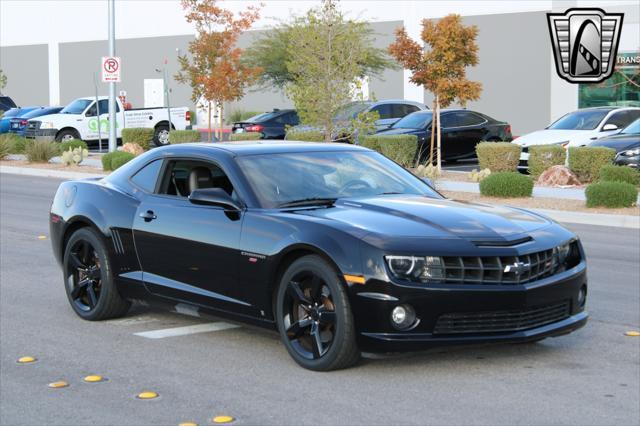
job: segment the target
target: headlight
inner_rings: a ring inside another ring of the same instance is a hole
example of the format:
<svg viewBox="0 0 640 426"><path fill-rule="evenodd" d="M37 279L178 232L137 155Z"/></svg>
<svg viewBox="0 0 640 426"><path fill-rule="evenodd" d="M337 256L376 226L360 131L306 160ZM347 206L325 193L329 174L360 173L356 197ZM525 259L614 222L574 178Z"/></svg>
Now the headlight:
<svg viewBox="0 0 640 426"><path fill-rule="evenodd" d="M566 149L567 149L568 145L569 145L570 141L561 141L563 142L559 142L552 144L555 145L559 145Z"/></svg>
<svg viewBox="0 0 640 426"><path fill-rule="evenodd" d="M385 256L388 267L392 274L397 278L407 280L424 282L437 281L442 280L444 276L443 261L441 257L428 256L424 257L410 256Z"/></svg>
<svg viewBox="0 0 640 426"><path fill-rule="evenodd" d="M570 248L570 243L567 243L556 247L556 250L559 264L563 264L566 260L570 252L571 246Z"/></svg>
<svg viewBox="0 0 640 426"><path fill-rule="evenodd" d="M52 129L54 128L54 124L51 122L41 122L40 129Z"/></svg>
<svg viewBox="0 0 640 426"><path fill-rule="evenodd" d="M640 148L634 148L636 149L627 150L620 153L620 155L625 156L636 156L640 155Z"/></svg>

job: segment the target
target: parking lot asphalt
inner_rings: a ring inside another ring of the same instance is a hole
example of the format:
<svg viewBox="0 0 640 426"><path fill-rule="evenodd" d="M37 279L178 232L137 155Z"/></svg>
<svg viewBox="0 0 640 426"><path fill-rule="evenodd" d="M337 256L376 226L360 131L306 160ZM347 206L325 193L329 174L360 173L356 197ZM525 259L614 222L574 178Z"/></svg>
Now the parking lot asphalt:
<svg viewBox="0 0 640 426"><path fill-rule="evenodd" d="M292 361L274 333L245 326L229 328L223 320L199 318L137 306L124 318L102 322L81 321L70 309L64 292L59 268L53 258L48 237L47 211L59 180L0 174L0 425L26 424L94 425L175 425L187 421L210 425L214 415L233 415L236 424L502 424L608 424L625 425L640 424L640 337L626 337L624 332L640 328L640 233L636 230L568 224L582 239L589 261L589 310L592 318L586 327L570 335L533 344L451 348L411 354L366 358L353 368L329 373L306 372ZM134 395L146 390L158 392L159 399L137 400ZM104 375L107 381L85 384L81 378L90 374ZM26 354L38 358L36 363L21 365L15 361ZM69 387L51 390L46 384L60 380L68 381Z"/></svg>

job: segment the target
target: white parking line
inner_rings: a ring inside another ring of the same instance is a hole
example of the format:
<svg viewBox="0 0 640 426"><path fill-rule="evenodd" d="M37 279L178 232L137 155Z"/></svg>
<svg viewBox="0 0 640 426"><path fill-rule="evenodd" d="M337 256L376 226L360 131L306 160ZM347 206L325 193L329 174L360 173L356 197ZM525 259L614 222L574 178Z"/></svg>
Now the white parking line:
<svg viewBox="0 0 640 426"><path fill-rule="evenodd" d="M240 326L223 322L214 322L212 323L207 323L188 326L179 327L134 333L134 335L152 339L159 339L169 337L173 337L208 332L219 331L241 327Z"/></svg>

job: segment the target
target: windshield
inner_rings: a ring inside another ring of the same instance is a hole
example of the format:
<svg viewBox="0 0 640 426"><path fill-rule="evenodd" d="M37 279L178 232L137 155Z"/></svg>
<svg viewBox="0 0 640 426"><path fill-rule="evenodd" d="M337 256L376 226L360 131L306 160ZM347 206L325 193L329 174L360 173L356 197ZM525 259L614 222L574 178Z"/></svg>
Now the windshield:
<svg viewBox="0 0 640 426"><path fill-rule="evenodd" d="M565 130L594 130L604 118L611 110L581 110L583 111L578 111L567 114L549 126L548 129Z"/></svg>
<svg viewBox="0 0 640 426"><path fill-rule="evenodd" d="M378 153L365 151L335 151L327 152L274 153L239 157L237 161L263 208L274 208L296 201L314 199L322 200L392 194L404 194L423 195L440 198L440 196L422 181L395 163Z"/></svg>
<svg viewBox="0 0 640 426"><path fill-rule="evenodd" d="M412 113L404 117L391 126L391 128L418 129L422 129L431 123L432 117L432 113L429 111L421 111Z"/></svg>
<svg viewBox="0 0 640 426"><path fill-rule="evenodd" d="M85 99L79 99L74 101L70 104L63 108L60 112L62 114L80 114L94 101Z"/></svg>
<svg viewBox="0 0 640 426"><path fill-rule="evenodd" d="M364 111L370 107L370 103L366 102L354 102L341 106L337 111L334 120L348 120L356 117L360 113Z"/></svg>
<svg viewBox="0 0 640 426"><path fill-rule="evenodd" d="M640 119L637 119L621 131L621 134L640 134Z"/></svg>

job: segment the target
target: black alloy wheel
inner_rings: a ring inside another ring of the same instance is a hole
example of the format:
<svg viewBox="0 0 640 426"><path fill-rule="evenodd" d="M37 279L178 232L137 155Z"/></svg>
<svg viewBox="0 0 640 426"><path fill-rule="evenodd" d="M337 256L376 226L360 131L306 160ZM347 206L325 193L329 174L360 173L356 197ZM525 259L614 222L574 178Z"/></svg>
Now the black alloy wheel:
<svg viewBox="0 0 640 426"><path fill-rule="evenodd" d="M350 306L343 284L332 266L319 256L306 256L295 261L283 275L278 293L277 302L278 327L284 344L292 357L302 366L314 370L325 371L348 367L358 360L359 353L355 340L355 333Z"/></svg>
<svg viewBox="0 0 640 426"><path fill-rule="evenodd" d="M66 291L70 304L77 315L86 320L100 320L119 317L127 313L131 303L123 299L118 292L112 277L110 261L102 239L94 229L86 227L74 232L66 245L64 257L64 279Z"/></svg>

